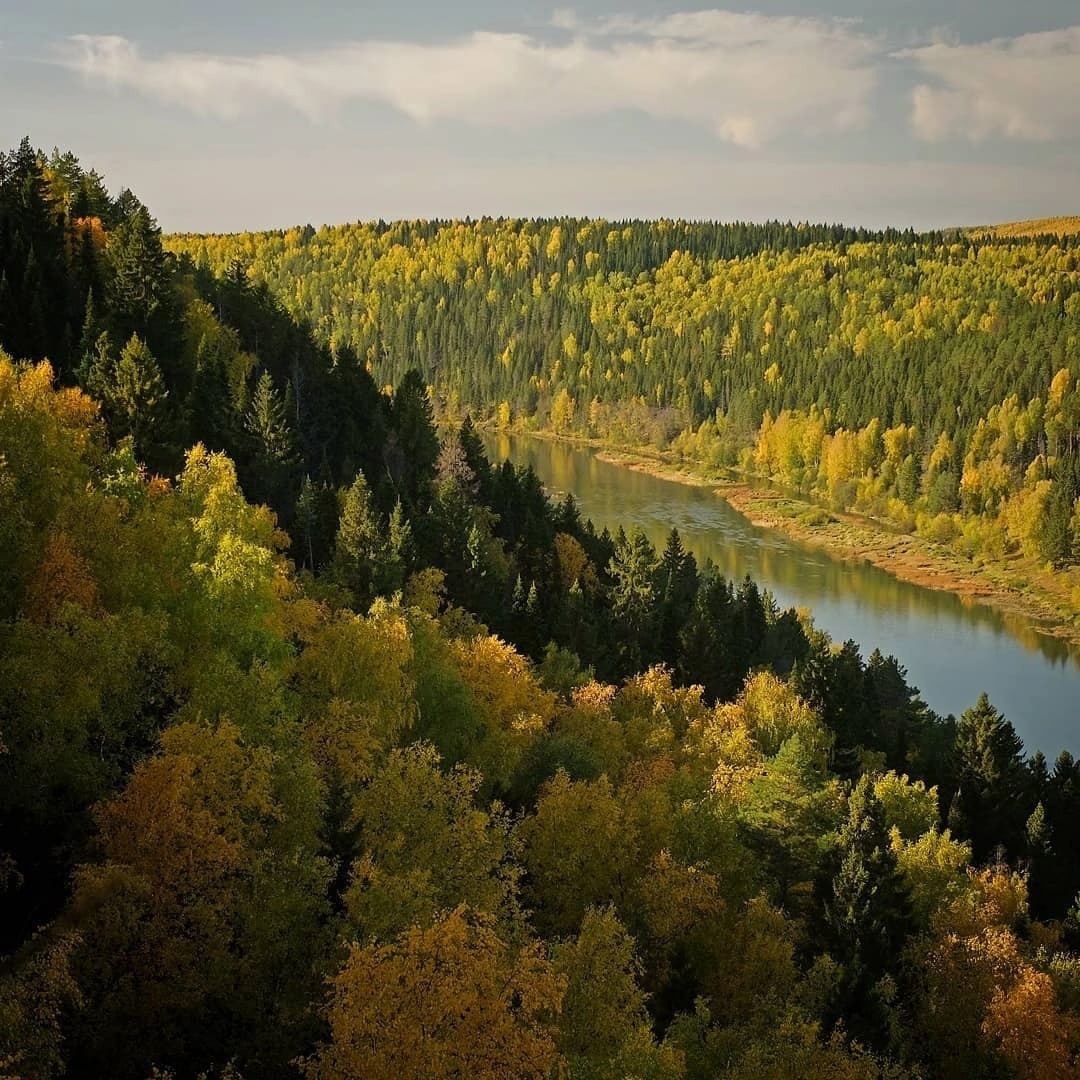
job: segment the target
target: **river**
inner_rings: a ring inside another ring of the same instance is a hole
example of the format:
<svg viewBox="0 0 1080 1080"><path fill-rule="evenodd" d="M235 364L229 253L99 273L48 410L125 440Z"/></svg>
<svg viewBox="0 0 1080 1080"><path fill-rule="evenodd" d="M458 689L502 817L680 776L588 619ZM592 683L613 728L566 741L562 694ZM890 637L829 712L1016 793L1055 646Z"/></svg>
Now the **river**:
<svg viewBox="0 0 1080 1080"><path fill-rule="evenodd" d="M1080 655L1062 641L1037 633L1031 625L951 594L904 583L870 564L841 560L773 531L755 527L711 490L662 479L601 460L588 448L544 440L488 434L485 445L492 460L532 466L553 496L572 492L584 516L592 519L597 528L640 527L659 549L673 525L700 563L708 558L730 579L749 575L772 593L781 607L809 608L817 625L839 642L854 638L867 657L875 647L898 658L929 705L940 713L959 715L984 692L1012 722L1030 753L1041 748L1051 761L1063 747L1080 754Z"/></svg>

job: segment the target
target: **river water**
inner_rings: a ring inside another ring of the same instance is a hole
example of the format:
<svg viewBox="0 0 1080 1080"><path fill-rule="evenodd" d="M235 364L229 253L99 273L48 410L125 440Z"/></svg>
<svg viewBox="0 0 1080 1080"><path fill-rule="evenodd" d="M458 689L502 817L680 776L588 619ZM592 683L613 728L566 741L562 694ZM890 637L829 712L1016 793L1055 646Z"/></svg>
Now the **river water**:
<svg viewBox="0 0 1080 1080"><path fill-rule="evenodd" d="M756 528L712 491L658 478L598 459L590 449L544 440L488 434L485 442L492 460L532 466L553 496L572 492L584 516L592 519L597 528L640 527L659 549L673 525L700 563L708 558L728 577L738 580L748 574L772 593L781 607L809 608L817 625L839 642L854 638L867 657L874 648L896 656L929 705L941 714L958 714L973 704L983 690L1012 722L1030 753L1041 748L1051 761L1062 747L1080 755L1080 654L1062 642L1038 633L1031 624L949 594L902 582L870 564L843 561L770 530Z"/></svg>

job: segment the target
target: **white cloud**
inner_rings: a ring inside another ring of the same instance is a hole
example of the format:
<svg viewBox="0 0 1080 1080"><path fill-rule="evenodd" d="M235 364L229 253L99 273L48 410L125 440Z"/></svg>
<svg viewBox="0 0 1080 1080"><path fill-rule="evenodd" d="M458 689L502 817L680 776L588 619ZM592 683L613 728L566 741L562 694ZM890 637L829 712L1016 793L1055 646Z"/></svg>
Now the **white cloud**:
<svg viewBox="0 0 1080 1080"><path fill-rule="evenodd" d="M177 52L146 56L136 43L122 37L85 35L69 39L59 61L93 82L133 91L199 112L232 119L264 107L286 106L318 121L352 101L382 102L420 123L450 118L480 125L520 127L631 108L664 120L689 122L707 128L721 138L743 146L759 146L792 131L819 133L857 128L867 121L866 103L875 86L878 44L847 21L766 16L714 10L647 20L621 16L584 23L568 10L555 13L552 39L509 33L478 33L436 44L366 40L316 51L248 56Z"/></svg>
<svg viewBox="0 0 1080 1080"><path fill-rule="evenodd" d="M973 44L950 44L941 42L896 54L915 63L923 76L933 81L919 84L913 92L912 122L915 133L927 142L956 138L980 141L995 137L1047 141L1080 137L1080 25L1068 28Z"/></svg>

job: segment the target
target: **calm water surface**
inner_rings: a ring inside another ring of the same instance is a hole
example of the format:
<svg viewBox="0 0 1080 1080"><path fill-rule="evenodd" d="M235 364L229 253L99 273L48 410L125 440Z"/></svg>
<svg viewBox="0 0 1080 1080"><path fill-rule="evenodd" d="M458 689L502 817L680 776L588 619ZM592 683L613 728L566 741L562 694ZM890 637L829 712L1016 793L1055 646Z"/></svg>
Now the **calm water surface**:
<svg viewBox="0 0 1080 1080"><path fill-rule="evenodd" d="M875 646L899 659L929 705L940 713L961 713L985 690L994 704L1012 721L1030 752L1041 748L1052 761L1061 747L1080 754L1080 655L1061 642L1037 633L1030 624L948 594L901 582L871 565L841 561L770 530L758 529L707 488L694 488L600 461L591 450L536 439L490 435L486 445L492 459L532 465L551 494L573 493L583 513L599 527L640 527L660 549L673 525L700 563L707 557L729 578L740 579L747 573L771 591L781 606L806 607L835 641L856 640L867 657Z"/></svg>

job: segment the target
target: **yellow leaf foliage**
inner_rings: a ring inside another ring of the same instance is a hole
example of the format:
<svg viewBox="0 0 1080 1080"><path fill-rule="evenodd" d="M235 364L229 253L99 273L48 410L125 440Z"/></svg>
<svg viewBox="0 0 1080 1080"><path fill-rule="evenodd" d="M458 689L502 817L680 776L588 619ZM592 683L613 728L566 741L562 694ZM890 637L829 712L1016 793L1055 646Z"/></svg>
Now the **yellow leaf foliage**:
<svg viewBox="0 0 1080 1080"><path fill-rule="evenodd" d="M351 946L343 970L333 979L327 1015L332 1039L303 1067L310 1080L400 1080L405 1077L487 1080L546 1080L559 1062L554 1021L562 1003L566 979L555 973L538 944L514 951L496 935L491 919L461 906L428 928L410 928L392 945Z"/></svg>

